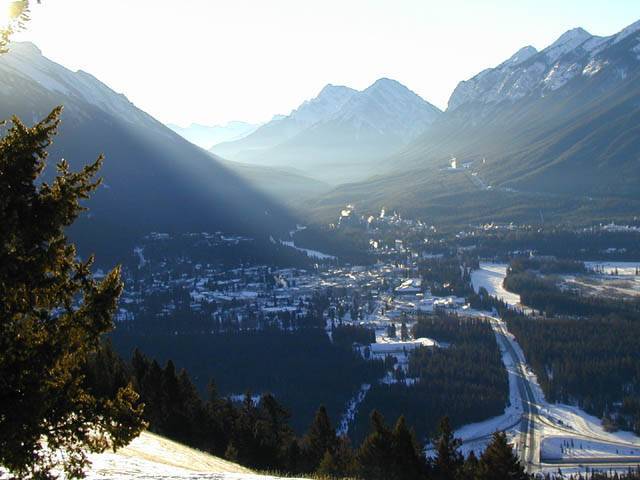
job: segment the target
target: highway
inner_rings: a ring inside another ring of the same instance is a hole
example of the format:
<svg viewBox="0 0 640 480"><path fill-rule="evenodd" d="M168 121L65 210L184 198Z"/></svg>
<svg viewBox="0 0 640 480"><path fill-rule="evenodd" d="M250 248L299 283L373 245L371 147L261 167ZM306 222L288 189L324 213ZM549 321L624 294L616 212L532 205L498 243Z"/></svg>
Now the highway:
<svg viewBox="0 0 640 480"><path fill-rule="evenodd" d="M505 367L513 369L517 383L517 389L521 400L522 416L518 426L514 430L517 439L515 447L522 464L528 473L535 473L543 471L547 467L583 468L587 466L605 469L609 468L634 467L640 464L640 456L611 456L575 458L545 459L541 458L541 446L543 439L542 431L543 427L548 431L553 429L561 436L570 435L566 438L593 440L611 445L636 449L640 448L638 444L611 441L610 439L600 437L579 432L567 426L556 425L541 414L540 406L535 397L530 378L527 374L528 368L525 359L518 355L504 322L496 318L492 318L492 325L497 339L502 346L502 350L510 357L510 366L505 361Z"/></svg>
<svg viewBox="0 0 640 480"><path fill-rule="evenodd" d="M526 375L526 365L520 359L508 338L508 333L503 321L494 321L493 324L495 332L504 349L511 358L512 364L516 370L517 386L522 402L522 417L520 422L519 435L520 439L517 446L517 450L522 463L529 474L540 462L540 446L536 437L535 424L538 413L538 407L530 384Z"/></svg>

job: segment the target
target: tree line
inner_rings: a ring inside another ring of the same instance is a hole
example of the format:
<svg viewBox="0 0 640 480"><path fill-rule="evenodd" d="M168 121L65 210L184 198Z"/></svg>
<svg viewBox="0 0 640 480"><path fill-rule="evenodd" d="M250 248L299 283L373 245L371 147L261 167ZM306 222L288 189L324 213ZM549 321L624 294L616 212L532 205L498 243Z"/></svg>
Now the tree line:
<svg viewBox="0 0 640 480"><path fill-rule="evenodd" d="M296 432L302 433L320 403L324 404L331 415L336 416L340 414L351 397L363 382L372 383L384 375L384 366L382 361L363 359L359 353L354 352L350 343L340 341L332 343L324 330L307 328L290 332L274 329L243 332L239 334L231 332L216 334L174 334L164 333L134 334L118 329L111 334L114 349L124 358L129 358L136 347L161 363L171 360L189 372L200 394L206 397L209 379L214 378L222 395L241 394L250 389L256 393L271 392L292 410L291 424ZM368 329L364 334L370 336Z"/></svg>
<svg viewBox="0 0 640 480"><path fill-rule="evenodd" d="M617 299L582 295L573 292L560 289L552 279L538 274L530 270L532 265L528 262L516 259L511 262L504 280L504 288L520 295L521 303L535 309L543 312L547 315L568 315L583 316L615 314L629 318L636 318L640 313L640 300L634 299Z"/></svg>
<svg viewBox="0 0 640 480"><path fill-rule="evenodd" d="M434 339L443 345L439 348L422 348L410 351L406 375L401 367L395 371L399 381L389 384L377 383L372 386L358 410L351 433L354 440L360 440L366 436L368 427L367 414L375 408L389 418L396 418L403 414L413 426L420 438L428 438L435 433L440 418L447 415L456 427L502 414L508 401L508 380L494 334L489 323L479 319L464 319L442 312L437 315L420 315L413 329L413 338L426 337ZM410 379L409 384L404 381L404 376Z"/></svg>
<svg viewBox="0 0 640 480"><path fill-rule="evenodd" d="M403 416L399 417L393 426L388 426L380 413L374 410L370 417L369 433L355 449L347 436L338 436L325 407L320 406L305 433L298 437L289 425L290 413L269 393L256 398L247 392L242 402L236 403L218 394L214 384L210 383L208 399L202 400L185 370L178 371L170 360L163 367L136 350L130 362L125 362L106 344L90 357L84 368L84 380L87 390L97 395L112 393L130 382L140 394L140 403L144 405L144 417L153 432L260 471L275 471L293 475L316 474L330 478L395 479L498 479L527 478L504 434L497 433L484 454L478 459L474 454L465 459L459 451L460 441L455 439L448 418L443 419L433 436L431 456L424 456L425 446L421 444Z"/></svg>
<svg viewBox="0 0 640 480"><path fill-rule="evenodd" d="M640 336L640 322L613 315L604 317L598 316L579 319L563 317L547 318L532 318L512 313L506 316L509 329L516 337L534 371L548 400L579 405L591 414L604 418L605 424L613 428L625 428L640 434L640 352L637 340Z"/></svg>

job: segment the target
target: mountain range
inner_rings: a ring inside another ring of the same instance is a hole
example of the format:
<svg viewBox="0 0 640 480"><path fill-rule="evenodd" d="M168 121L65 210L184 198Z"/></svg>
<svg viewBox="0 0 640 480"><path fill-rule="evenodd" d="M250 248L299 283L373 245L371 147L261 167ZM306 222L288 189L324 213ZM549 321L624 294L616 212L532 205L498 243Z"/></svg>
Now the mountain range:
<svg viewBox="0 0 640 480"><path fill-rule="evenodd" d="M47 59L32 43L13 43L7 54L0 56L0 118L9 118L16 115L29 125L41 120L57 105L64 105L60 129L49 152L50 161L44 177L50 177L58 160L65 157L75 170L94 160L102 152L106 159L100 174L105 181L88 202L89 211L79 219L71 233L84 251L97 251L105 259L110 255L118 257L141 236L152 232L222 231L269 239L269 235L287 231L295 222L289 212L212 155L189 142L132 104L124 95L118 94L89 74L81 71L73 72Z"/></svg>
<svg viewBox="0 0 640 480"><path fill-rule="evenodd" d="M640 205L640 24L636 22L614 35L598 38L579 28L568 31L541 52L528 45L500 64L459 83L442 112L396 81L383 77L361 92L344 86L327 85L318 95L285 116L278 116L240 139L217 144L210 153L189 142L86 72L73 72L49 60L31 43L16 43L0 59L0 117L8 118L15 113L29 125L41 119L56 105L65 105L60 132L51 150L51 159L66 157L75 169L105 152L104 183L91 200L89 210L72 232L78 240L96 250L114 250L151 231L229 231L268 238L273 232L285 232L297 221L283 203L303 207L315 220L330 221L346 203L370 211L383 207L438 223L458 224L487 221L552 222L606 221L634 217Z"/></svg>
<svg viewBox="0 0 640 480"><path fill-rule="evenodd" d="M224 158L253 164L294 167L310 176L329 183L338 184L364 178L369 175L372 162L383 158L403 147L427 129L442 112L398 82L383 77L364 90L358 91L344 86L326 85L314 99L305 102L287 116L272 120L241 140L216 145L212 151Z"/></svg>
<svg viewBox="0 0 640 480"><path fill-rule="evenodd" d="M328 218L347 202L372 209L384 206L422 217L445 222L462 222L486 220L544 221L576 221L587 217L594 221L635 215L640 199L640 22L636 22L614 35L606 37L593 36L579 27L565 33L541 52L530 46L521 49L497 67L484 70L469 80L460 82L450 98L447 109L419 136L399 152L386 158L376 169L377 177L335 189L312 204L319 217ZM457 169L450 168L452 156L456 158Z"/></svg>

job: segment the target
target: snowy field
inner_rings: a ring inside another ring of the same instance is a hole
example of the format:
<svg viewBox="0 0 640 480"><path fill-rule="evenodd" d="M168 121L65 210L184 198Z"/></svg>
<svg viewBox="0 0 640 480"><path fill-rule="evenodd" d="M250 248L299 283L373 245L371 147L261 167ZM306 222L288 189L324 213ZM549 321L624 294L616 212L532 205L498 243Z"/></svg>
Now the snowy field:
<svg viewBox="0 0 640 480"><path fill-rule="evenodd" d="M543 439L541 451L542 461L585 459L596 457L600 458L625 459L632 457L640 458L640 448L632 448L615 444L568 436L551 436Z"/></svg>
<svg viewBox="0 0 640 480"><path fill-rule="evenodd" d="M111 452L91 456L92 466L88 472L87 478L96 480L110 479L117 480L134 478L154 480L167 479L209 479L232 480L267 480L277 478L257 475L249 470L234 463L212 456L150 433L145 432L129 445L119 450L115 453Z"/></svg>
<svg viewBox="0 0 640 480"><path fill-rule="evenodd" d="M640 275L636 274L640 268L640 262L585 262L585 266L591 271L587 274L573 275L565 275L561 277L565 288L579 291L582 295L610 298L634 298L640 296Z"/></svg>
<svg viewBox="0 0 640 480"><path fill-rule="evenodd" d="M92 465L86 472L86 478L92 480L123 480L132 478L146 480L162 480L166 479L185 480L189 479L232 480L275 480L281 477L257 475L250 470L231 462L210 455L148 432L143 432L139 437L135 439L127 446L115 452L106 452L102 454L94 454L90 456ZM0 471L0 479L10 478Z"/></svg>
<svg viewBox="0 0 640 480"><path fill-rule="evenodd" d="M613 275L617 270L617 275L622 276L628 276L635 275L637 269L640 269L640 262L608 262L588 261L583 263L588 269L604 273L608 275Z"/></svg>
<svg viewBox="0 0 640 480"><path fill-rule="evenodd" d="M293 240L289 241L282 241L281 239L280 244L284 245L299 251L305 253L308 257L319 260L334 260L336 257L319 251L298 247L295 244Z"/></svg>
<svg viewBox="0 0 640 480"><path fill-rule="evenodd" d="M520 304L520 296L504 289L503 285L503 281L506 275L507 264L480 262L480 269L473 271L471 275L472 284L475 291L478 292L481 287L485 288L489 294L498 298L510 305L515 306Z"/></svg>
<svg viewBox="0 0 640 480"><path fill-rule="evenodd" d="M504 339L512 345L515 355L514 359L506 351L504 345L500 345L503 360L509 376L510 402L503 415L478 423L465 426L456 431L456 436L464 440L463 449L466 454L473 449L477 454L484 449L492 433L497 430L505 430L511 439L516 440L521 424L522 402L517 385L517 379L521 374L517 365L524 365L524 378L531 388L538 411L535 422L534 457L545 459L550 463L538 467L535 471L554 473L561 463L570 464L575 461L574 465L565 465L562 472L569 473L583 472L587 465L598 469L598 462L611 461L607 468L625 470L626 466L616 464L617 462L640 463L640 438L630 432L606 432L599 418L590 415L575 406L547 402L535 375L528 366L522 349L512 334L507 333ZM480 269L472 272L472 283L476 292L482 286L491 294L514 306L519 305L520 297L507 291L501 286L506 273L507 264L481 263ZM617 267L619 275L635 275L635 268L640 264L623 262L592 262L600 270L614 272ZM499 326L504 324L498 319L494 319L494 328L499 339ZM468 311L467 314L487 315L481 312Z"/></svg>

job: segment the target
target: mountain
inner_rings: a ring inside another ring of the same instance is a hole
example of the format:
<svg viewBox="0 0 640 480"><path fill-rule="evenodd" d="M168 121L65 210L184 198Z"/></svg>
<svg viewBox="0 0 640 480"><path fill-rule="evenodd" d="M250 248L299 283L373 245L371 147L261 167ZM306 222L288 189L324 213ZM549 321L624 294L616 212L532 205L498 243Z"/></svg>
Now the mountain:
<svg viewBox="0 0 640 480"><path fill-rule="evenodd" d="M211 151L230 160L246 161L260 155L270 148L285 142L312 125L338 111L355 92L350 88L342 86L326 85L316 97L305 102L287 116L277 115L269 122L259 128L253 133L238 141L222 143L213 147Z"/></svg>
<svg viewBox="0 0 640 480"><path fill-rule="evenodd" d="M101 174L105 181L89 201L89 212L81 217L71 232L83 251L94 251L117 258L141 236L150 232L219 231L239 233L264 238L275 232L286 231L294 222L289 213L209 154L184 139L136 107L123 95L116 93L88 73L70 71L46 58L32 43L11 44L9 53L0 56L0 118L7 118L16 113L27 125L40 120L56 105L64 105L60 130L50 150L47 177L52 174L55 161L62 157L66 158L75 170L92 161L102 152L106 158Z"/></svg>
<svg viewBox="0 0 640 480"><path fill-rule="evenodd" d="M302 170L309 176L334 184L363 178L367 175L375 161L381 159L402 147L427 129L442 112L396 81L384 78L360 92L344 87L326 86L316 98L305 103L285 118L270 122L242 140L216 146L212 150L222 157L252 163L293 167Z"/></svg>
<svg viewBox="0 0 640 480"><path fill-rule="evenodd" d="M238 140L254 132L261 125L238 121L233 121L223 125L207 126L193 123L187 127L183 127L173 124L167 124L167 126L187 140L204 149L209 149L220 143Z"/></svg>
<svg viewBox="0 0 640 480"><path fill-rule="evenodd" d="M579 27L564 33L552 44L539 52L532 47L525 47L497 67L487 69L458 85L451 96L447 110L421 135L400 152L387 158L384 163L392 166L395 172L335 190L316 203L316 207L327 212L348 203L396 208L422 216L460 222L497 219L540 222L542 218L568 222L591 216L595 219L631 215L640 201L640 89L640 22L636 22L615 35L604 37L593 36ZM460 167L455 170L448 168L452 155Z"/></svg>
<svg viewBox="0 0 640 480"><path fill-rule="evenodd" d="M280 203L293 209L298 207L300 201L308 200L328 192L332 187L328 184L314 179L293 168L252 165L217 158L219 162L244 179L257 190L262 192Z"/></svg>

